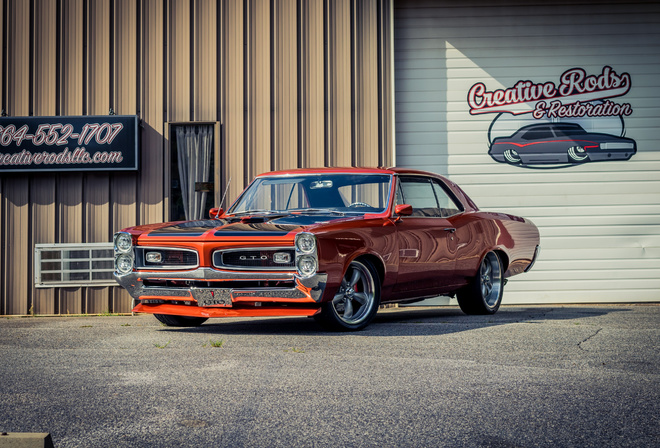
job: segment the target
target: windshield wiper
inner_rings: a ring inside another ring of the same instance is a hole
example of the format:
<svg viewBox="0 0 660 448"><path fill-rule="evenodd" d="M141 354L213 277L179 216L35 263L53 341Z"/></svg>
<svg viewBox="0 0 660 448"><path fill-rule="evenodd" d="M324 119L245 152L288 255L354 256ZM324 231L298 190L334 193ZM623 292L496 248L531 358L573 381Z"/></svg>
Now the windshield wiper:
<svg viewBox="0 0 660 448"><path fill-rule="evenodd" d="M330 209L324 208L325 209L319 208L306 208L304 209L300 209L290 210L302 214L335 214L341 216L345 216L345 213L337 210Z"/></svg>
<svg viewBox="0 0 660 448"><path fill-rule="evenodd" d="M286 212L284 212L277 210L256 209L254 210L250 210L241 212L233 213L232 212L232 216L241 216L245 215L262 214L270 215L273 214L286 214Z"/></svg>

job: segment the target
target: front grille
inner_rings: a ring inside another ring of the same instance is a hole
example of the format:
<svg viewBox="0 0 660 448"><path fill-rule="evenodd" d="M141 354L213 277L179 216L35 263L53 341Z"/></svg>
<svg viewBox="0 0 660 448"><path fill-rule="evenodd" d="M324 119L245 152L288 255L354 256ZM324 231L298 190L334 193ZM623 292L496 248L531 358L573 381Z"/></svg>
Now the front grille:
<svg viewBox="0 0 660 448"><path fill-rule="evenodd" d="M146 279L142 282L145 288L154 288L183 289L187 290L192 287L199 288L213 288L236 289L259 289L290 288L295 288L296 284L294 280L247 280L225 281L178 280L162 280Z"/></svg>
<svg viewBox="0 0 660 448"><path fill-rule="evenodd" d="M213 262L215 267L248 270L254 269L285 270L290 270L295 268L295 250L292 248L258 248L254 249L245 249L218 251L213 254Z"/></svg>
<svg viewBox="0 0 660 448"><path fill-rule="evenodd" d="M199 264L197 251L186 249L136 247L136 265L138 269L169 269L173 268L186 269L192 269L198 267ZM147 261L147 254L156 253L160 254L160 261L157 262Z"/></svg>

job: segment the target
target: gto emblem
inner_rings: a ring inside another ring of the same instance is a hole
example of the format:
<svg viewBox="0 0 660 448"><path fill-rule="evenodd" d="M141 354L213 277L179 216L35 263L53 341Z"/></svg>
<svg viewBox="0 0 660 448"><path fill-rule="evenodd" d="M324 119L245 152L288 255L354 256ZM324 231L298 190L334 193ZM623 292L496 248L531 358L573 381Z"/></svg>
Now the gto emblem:
<svg viewBox="0 0 660 448"><path fill-rule="evenodd" d="M291 255L289 253L285 252L276 252L273 257L273 261L276 263L283 264L290 263L291 259Z"/></svg>
<svg viewBox="0 0 660 448"><path fill-rule="evenodd" d="M262 260L268 260L268 258L266 255L256 256L258 255L245 256L247 255L242 255L238 258L242 261L251 260L249 261Z"/></svg>

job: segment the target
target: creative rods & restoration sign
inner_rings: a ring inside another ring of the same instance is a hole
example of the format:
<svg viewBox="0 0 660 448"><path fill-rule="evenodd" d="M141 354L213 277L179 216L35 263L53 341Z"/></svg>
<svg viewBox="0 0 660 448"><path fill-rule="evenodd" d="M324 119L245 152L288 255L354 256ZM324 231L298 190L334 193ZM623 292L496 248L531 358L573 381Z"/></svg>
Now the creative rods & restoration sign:
<svg viewBox="0 0 660 448"><path fill-rule="evenodd" d="M138 170L138 116L108 115L106 116L60 116L38 117L0 117L0 172L102 171L121 171Z"/></svg>
<svg viewBox="0 0 660 448"><path fill-rule="evenodd" d="M627 161L637 153L636 140L625 136L626 129L624 119L633 114L632 104L613 101L626 95L632 86L630 73L619 73L609 66L603 66L599 73L589 74L584 68L576 67L563 71L557 84L551 81L534 82L527 80L518 80L512 87L489 90L483 82L476 82L468 91L467 100L470 115L497 114L488 130L489 154L495 161L525 168L565 168L589 162L608 161Z"/></svg>

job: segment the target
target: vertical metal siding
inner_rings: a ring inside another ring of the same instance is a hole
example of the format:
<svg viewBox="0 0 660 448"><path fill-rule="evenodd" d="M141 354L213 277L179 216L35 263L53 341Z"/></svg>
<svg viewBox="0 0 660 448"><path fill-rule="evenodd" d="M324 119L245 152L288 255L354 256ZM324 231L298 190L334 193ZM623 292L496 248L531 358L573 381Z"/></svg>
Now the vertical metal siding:
<svg viewBox="0 0 660 448"><path fill-rule="evenodd" d="M34 289L33 256L35 243L110 241L113 231L132 225L159 222L168 218L169 170L167 123L193 121L219 122L217 200L231 177L225 206L235 198L255 174L272 169L334 165L391 165L393 152L391 136L391 76L389 72L391 30L389 1L212 0L0 0L0 47L6 43L0 76L0 100L9 115L72 115L139 114L140 120L141 159L139 173L106 173L0 174L0 314L50 314L116 312L130 312L131 300L124 290L115 287Z"/></svg>
<svg viewBox="0 0 660 448"><path fill-rule="evenodd" d="M324 144L325 128L325 105L324 91L325 61L324 55L325 45L324 17L325 9L323 2L309 2L302 0L299 4L301 19L300 39L299 74L300 86L299 90L300 116L299 128L300 136L300 147L298 151L301 167L323 166L325 162L325 148Z"/></svg>
<svg viewBox="0 0 660 448"><path fill-rule="evenodd" d="M166 218L164 210L165 176L165 148L163 135L165 118L164 87L165 79L164 70L165 26L163 22L164 6L162 0L146 0L138 4L141 23L139 34L141 49L138 55L140 65L139 69L140 94L138 110L141 120L141 149L140 172L137 181L137 197L138 211L142 223L150 223L161 222ZM116 208L113 212L113 230L117 230L132 225L129 219L132 217Z"/></svg>
<svg viewBox="0 0 660 448"><path fill-rule="evenodd" d="M38 10L34 14L35 31L34 46L34 105L33 114L45 116L56 114L57 106L57 76L53 76L57 71L56 59L50 56L57 52L57 41L51 38L56 32L58 18L57 4L55 0L43 1ZM55 195L56 179L54 175L45 175L37 178L31 176L29 184L30 205L29 216L30 237L33 244L44 243L55 241L56 231L54 224L56 220L56 206ZM32 287L30 291L32 299L27 308L50 314L55 310L56 293L55 289L39 289ZM29 278L33 277L33 267L31 263L28 272Z"/></svg>
<svg viewBox="0 0 660 448"><path fill-rule="evenodd" d="M225 114L221 121L224 127L224 150L222 167L224 183L229 185L225 206L241 192L248 180L245 171L244 149L245 141L244 125L245 121L245 78L244 74L245 64L244 44L245 38L245 9L243 1L225 0L223 4L223 12L224 80L223 87L225 103L223 110Z"/></svg>
<svg viewBox="0 0 660 448"><path fill-rule="evenodd" d="M298 116L298 36L297 7L296 0L274 0L273 31L274 40L271 58L274 64L272 82L273 87L272 100L274 113L271 125L272 139L272 159L271 166L274 170L298 166L298 129L299 125Z"/></svg>
<svg viewBox="0 0 660 448"><path fill-rule="evenodd" d="M115 29L111 28L116 19L113 0L99 0L88 4L87 32L86 44L87 54L87 89L86 110L89 115L103 115L108 113L114 102L109 86L114 78L112 59L115 48ZM111 233L110 208L110 175L106 173L91 173L79 175L71 175L71 181L77 183L81 179L83 195L80 199L83 209L80 216L76 215L76 219L80 219L84 228L83 234L67 233L68 242L100 242L107 241ZM68 301L84 300L84 306L76 312L99 313L110 309L107 296L108 288L72 288L66 294L71 296ZM63 193L70 197L71 192L66 190Z"/></svg>
<svg viewBox="0 0 660 448"><path fill-rule="evenodd" d="M245 175L249 179L260 173L269 171L271 166L271 128L270 124L271 108L271 60L270 56L271 46L271 39L270 0L248 0L247 35L247 43L246 73L248 81L245 90L247 108L246 121L247 128L245 146Z"/></svg>
<svg viewBox="0 0 660 448"><path fill-rule="evenodd" d="M24 313L28 311L28 284L25 280L30 261L28 232L29 222L29 184L27 176L17 175L5 176L3 191L3 204L5 221L3 227L5 233L2 248L4 265L7 270L2 287L6 303L6 314ZM9 110L16 115L29 115L30 79L27 75L31 73L30 54L30 32L33 28L30 22L30 12L31 2L10 2L8 6L7 25L8 29L7 42L7 93L6 103Z"/></svg>

